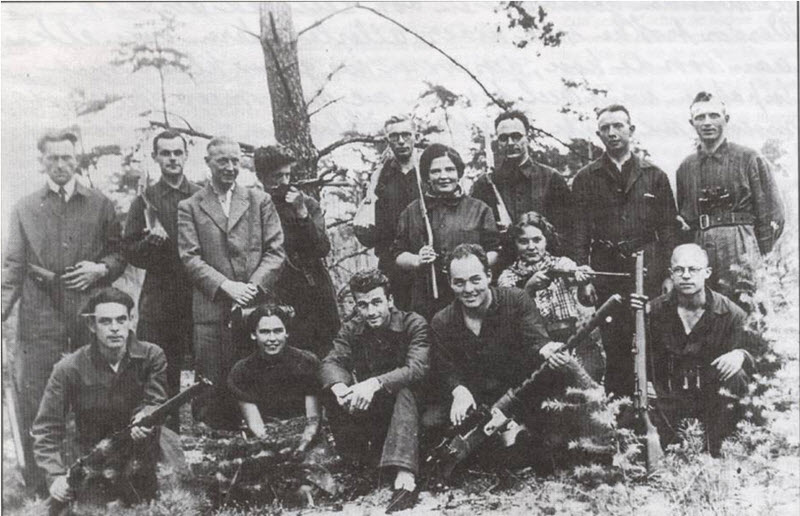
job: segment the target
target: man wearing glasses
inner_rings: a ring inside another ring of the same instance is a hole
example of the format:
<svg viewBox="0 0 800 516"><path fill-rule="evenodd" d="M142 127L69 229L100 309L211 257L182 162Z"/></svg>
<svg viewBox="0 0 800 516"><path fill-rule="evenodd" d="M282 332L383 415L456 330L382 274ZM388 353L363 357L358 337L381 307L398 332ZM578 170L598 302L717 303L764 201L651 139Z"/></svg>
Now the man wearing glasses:
<svg viewBox="0 0 800 516"><path fill-rule="evenodd" d="M169 396L179 393L182 357L190 348L192 324L191 303L191 284L178 255L177 236L177 208L179 202L192 196L200 187L187 179L184 174L184 166L188 157L186 140L179 133L169 130L159 133L153 140L152 158L160 166L161 176L156 184L146 186L143 192L135 198L131 205L124 233L125 256L132 265L147 270L139 302L139 319L136 332L139 338L160 345L167 357L167 382ZM179 419L177 409L166 424L173 430L179 432Z"/></svg>
<svg viewBox="0 0 800 516"><path fill-rule="evenodd" d="M677 216L674 198L667 176L661 169L632 153L631 144L635 129L627 109L623 105L613 104L598 111L597 134L607 150L600 158L579 171L573 183L573 194L577 213L575 231L575 261L580 265L590 265L594 270L631 273L634 267L633 252L644 250L645 265L650 272L645 279L645 292L653 298L670 285L670 278L665 278L670 250L674 248L677 232ZM614 317L616 324L602 326L601 333L607 357L605 390L618 396L632 395L634 391L634 371L631 344L634 325L631 313L621 308ZM582 304L600 306L612 293L632 291L632 281L598 281L582 286L578 296Z"/></svg>
<svg viewBox="0 0 800 516"><path fill-rule="evenodd" d="M490 178L489 174L479 177L473 186L471 196L480 200L493 208L495 220L501 220L498 211L498 201L492 182L501 196L513 223L517 222L522 214L532 211L542 214L554 225L564 241L566 249L571 253L571 238L570 191L565 179L554 169L534 161L530 155L528 134L531 126L525 114L514 110L502 113L494 121L498 151L498 163L487 165L496 169ZM509 228L499 228L503 231Z"/></svg>
<svg viewBox="0 0 800 516"><path fill-rule="evenodd" d="M677 247L672 253L670 271L674 284L672 291L650 302L649 322L648 359L650 366L648 377L656 389L658 410L654 419L664 445L677 441L679 424L683 418L697 418L703 423L706 433L706 447L712 455L719 456L721 441L734 430L738 416L736 402L739 396L745 394L754 368L753 352L757 352L759 339L745 328L746 313L729 299L707 287L705 282L711 275L707 253L696 244L685 244ZM648 298L633 294L631 304L634 309L641 308Z"/></svg>
<svg viewBox="0 0 800 516"><path fill-rule="evenodd" d="M392 154L384 163L380 170L375 188L375 242L370 242L374 247L379 269L387 275L392 286L395 303L400 309L407 309L410 302L410 282L399 274L395 266L391 251L391 247L395 239L397 225L401 213L413 200L419 198L419 189L417 178L418 157L415 147L417 137L415 125L411 119L405 116L394 116L385 121L384 128L387 141Z"/></svg>

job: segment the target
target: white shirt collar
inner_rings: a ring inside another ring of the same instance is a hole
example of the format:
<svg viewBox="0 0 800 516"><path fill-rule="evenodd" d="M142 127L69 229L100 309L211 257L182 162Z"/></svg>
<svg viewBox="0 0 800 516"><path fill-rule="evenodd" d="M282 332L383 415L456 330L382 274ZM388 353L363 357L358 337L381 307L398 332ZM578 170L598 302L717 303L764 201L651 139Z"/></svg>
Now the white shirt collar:
<svg viewBox="0 0 800 516"><path fill-rule="evenodd" d="M76 189L77 180L75 175L73 175L68 182L63 185L63 187L66 193L66 201L70 200ZM58 194L61 187L54 182L48 175L46 179L50 190L57 194Z"/></svg>
<svg viewBox="0 0 800 516"><path fill-rule="evenodd" d="M228 217L230 210L232 196L233 192L236 187L235 182L226 192L222 193L218 191L216 187L215 188L212 182L212 189L217 197L223 209L224 214Z"/></svg>

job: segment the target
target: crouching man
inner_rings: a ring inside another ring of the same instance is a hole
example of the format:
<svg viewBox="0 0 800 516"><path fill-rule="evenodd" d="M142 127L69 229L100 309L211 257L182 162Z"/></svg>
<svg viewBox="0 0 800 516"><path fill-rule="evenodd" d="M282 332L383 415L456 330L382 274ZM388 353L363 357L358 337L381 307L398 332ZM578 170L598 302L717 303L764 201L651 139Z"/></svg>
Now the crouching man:
<svg viewBox="0 0 800 516"><path fill-rule="evenodd" d="M323 361L320 374L323 388L323 400L337 449L342 456L353 460L368 459L380 453L379 467L395 469L394 495L386 512L412 507L417 498L416 476L419 464L418 436L419 430L418 387L428 368L429 339L427 322L419 314L397 310L394 306L388 279L379 271L374 269L355 273L349 283L359 317L345 325L334 340L333 349Z"/></svg>
<svg viewBox="0 0 800 516"><path fill-rule="evenodd" d="M62 453L66 432L67 414L75 413L77 453L83 456L93 449L98 442L141 418L166 400L166 373L167 363L164 352L156 345L138 340L132 330L133 324L131 313L134 303L129 295L113 287L107 287L91 295L82 312L93 335L91 342L65 357L56 364L48 382L32 431L36 463L47 473L52 499L64 503L74 498L101 503L119 501L130 504L152 499L157 493L156 464L159 456L158 431L152 428L133 427L130 431L131 445L128 461L109 456L108 465L87 464L82 475L83 485L92 489L77 491L67 480L68 466Z"/></svg>
<svg viewBox="0 0 800 516"><path fill-rule="evenodd" d="M676 441L680 420L687 418L698 418L705 428L707 450L714 456L718 456L722 440L733 432L737 422L737 397L745 393L755 364L751 352L756 349L758 337L745 329L746 313L728 298L706 287L706 280L712 275L706 251L696 244L685 244L675 248L671 257L670 271L674 284L673 291L650 302L648 354L650 365L649 378L656 389L658 410L654 419L663 445ZM633 307L641 306L645 298L632 299Z"/></svg>

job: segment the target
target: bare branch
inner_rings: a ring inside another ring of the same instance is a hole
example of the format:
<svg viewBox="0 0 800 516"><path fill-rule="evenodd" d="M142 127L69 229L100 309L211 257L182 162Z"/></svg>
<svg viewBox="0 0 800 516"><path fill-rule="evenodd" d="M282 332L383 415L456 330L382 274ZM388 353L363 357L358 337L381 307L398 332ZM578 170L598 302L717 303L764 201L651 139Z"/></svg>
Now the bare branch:
<svg viewBox="0 0 800 516"><path fill-rule="evenodd" d="M259 40L261 39L260 36L250 31L243 28L234 26L234 28L238 30Z"/></svg>
<svg viewBox="0 0 800 516"><path fill-rule="evenodd" d="M297 34L297 39L304 33L312 29L317 27L333 17L346 11L354 8L358 6L352 5L354 6L349 6L334 12L318 20L307 27L301 30Z"/></svg>
<svg viewBox="0 0 800 516"><path fill-rule="evenodd" d="M414 36L421 41L438 52L459 68L463 70L483 91L488 98L495 104L505 111L509 108L506 103L494 96L487 88L471 71L440 48L416 32L392 18L373 8L359 4L354 7L368 11L390 22L399 27L406 32Z"/></svg>
<svg viewBox="0 0 800 516"><path fill-rule="evenodd" d="M327 102L318 108L309 113L308 116L309 118L321 111L327 107L343 99L344 95L339 97L331 100Z"/></svg>
<svg viewBox="0 0 800 516"><path fill-rule="evenodd" d="M214 136L209 134L204 133L190 129L178 128L169 126L161 122L151 120L149 123L151 127L158 127L171 130L186 135L210 140L214 138ZM255 146L251 144L240 142L238 142L242 150L247 153L251 153L255 151Z"/></svg>
<svg viewBox="0 0 800 516"><path fill-rule="evenodd" d="M344 63L340 63L338 66L327 75L322 84L318 89L306 103L307 106L310 106L323 92L328 83L331 81L334 75L345 67Z"/></svg>
<svg viewBox="0 0 800 516"><path fill-rule="evenodd" d="M551 133L545 130L531 125L531 129L537 133L551 138L553 139L565 147L569 148L569 144L560 139Z"/></svg>
<svg viewBox="0 0 800 516"><path fill-rule="evenodd" d="M336 149L343 146L356 143L377 143L381 141L381 138L370 136L355 136L351 137L347 137L332 143L319 151L316 158L318 159L330 153Z"/></svg>

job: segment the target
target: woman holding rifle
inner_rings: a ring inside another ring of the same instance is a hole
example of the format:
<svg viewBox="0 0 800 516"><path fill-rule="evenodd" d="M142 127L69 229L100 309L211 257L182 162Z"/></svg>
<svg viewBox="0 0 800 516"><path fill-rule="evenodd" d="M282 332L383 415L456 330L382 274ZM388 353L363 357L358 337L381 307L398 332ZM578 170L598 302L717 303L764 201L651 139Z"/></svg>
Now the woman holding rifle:
<svg viewBox="0 0 800 516"><path fill-rule="evenodd" d="M443 144L432 144L422 153L419 164L420 184L427 186L427 192L420 191L420 196L403 211L398 222L397 234L392 250L396 265L401 271L408 271L411 284L411 310L430 320L436 312L453 300L443 265L446 255L459 244L472 243L481 245L486 251L490 264L495 263L500 245L500 237L491 208L484 203L465 194L458 183L464 172L464 163L457 151Z"/></svg>

